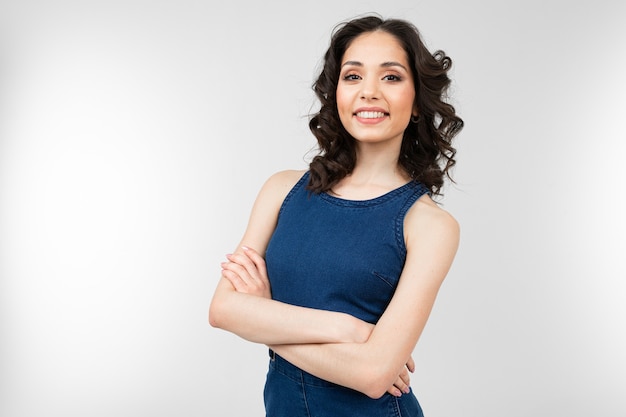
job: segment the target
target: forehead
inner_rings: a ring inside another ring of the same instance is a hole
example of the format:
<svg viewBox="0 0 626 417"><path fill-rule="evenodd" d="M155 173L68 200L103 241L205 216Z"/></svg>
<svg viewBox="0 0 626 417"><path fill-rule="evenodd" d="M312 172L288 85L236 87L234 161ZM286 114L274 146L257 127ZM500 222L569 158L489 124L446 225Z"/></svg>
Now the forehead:
<svg viewBox="0 0 626 417"><path fill-rule="evenodd" d="M362 34L355 38L350 44L343 55L342 62L354 60L362 62L370 62L375 61L382 62L395 61L407 65L408 61L407 54L399 40L393 35L383 31L376 31Z"/></svg>

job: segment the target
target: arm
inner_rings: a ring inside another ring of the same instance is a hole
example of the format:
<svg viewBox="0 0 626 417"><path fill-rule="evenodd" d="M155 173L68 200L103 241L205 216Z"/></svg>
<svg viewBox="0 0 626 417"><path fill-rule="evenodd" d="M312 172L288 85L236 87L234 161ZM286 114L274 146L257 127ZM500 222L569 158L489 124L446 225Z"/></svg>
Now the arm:
<svg viewBox="0 0 626 417"><path fill-rule="evenodd" d="M249 294L258 297L268 297L270 287L266 272L265 261L255 250L243 246L244 255L226 255L229 261L222 263L223 273L223 277L229 281L237 292ZM395 396L401 396L403 392L408 394L410 381L409 372L414 372L414 363L412 358L409 358L405 368L402 369L393 385L386 391ZM353 326L355 330L360 328L363 330L352 339L345 342L352 342L361 343L365 342L370 335L374 325L355 319L358 322ZM314 312L320 318L322 312Z"/></svg>
<svg viewBox="0 0 626 417"><path fill-rule="evenodd" d="M313 343L353 342L364 341L369 335L370 330L365 323L347 314L297 307L269 299L269 282L261 297L238 290L226 276L230 272L225 269L215 291L209 310L209 321L212 326L232 332L247 340L265 344ZM246 231L238 248L229 258L237 260L243 265L250 265L251 260L245 253L243 245L257 250L251 252L260 258L265 251L276 224L279 210L286 195L303 173L296 171L285 171L274 175L264 184L254 204ZM256 274L255 279L267 281L267 277L260 277ZM243 269L240 274L248 277Z"/></svg>
<svg viewBox="0 0 626 417"><path fill-rule="evenodd" d="M365 343L314 344L271 346L277 353L297 366L319 377L362 392L373 398L381 397L394 382L403 370L425 326L439 289L450 267L457 250L459 238L459 229L456 221L427 197L421 197L410 210L405 219L405 236L407 248L407 259L396 291L389 305Z"/></svg>

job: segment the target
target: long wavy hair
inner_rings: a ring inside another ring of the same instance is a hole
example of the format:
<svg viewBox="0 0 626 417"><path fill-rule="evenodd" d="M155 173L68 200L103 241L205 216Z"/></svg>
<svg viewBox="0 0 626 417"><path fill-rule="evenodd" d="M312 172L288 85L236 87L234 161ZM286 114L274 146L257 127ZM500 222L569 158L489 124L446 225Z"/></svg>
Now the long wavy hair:
<svg viewBox="0 0 626 417"><path fill-rule="evenodd" d="M396 37L406 52L414 81L416 102L419 113L419 121L409 123L404 132L398 163L413 180L421 182L435 195L440 194L445 175L452 181L449 171L456 163L454 157L457 151L451 144L452 139L463 127L463 120L456 115L454 107L445 101L450 80L447 74L452 64L451 60L441 49L431 54L424 44L417 28L409 22L398 19L384 20L377 16L366 16L340 24L334 29L329 47L325 53L321 72L312 87L321 104L319 112L310 117L309 126L318 142L319 152L310 163L310 177L307 189L317 193L327 191L352 172L356 163L356 141L346 130L340 121L336 100L336 93L343 56L353 40L362 34L377 31L384 31Z"/></svg>

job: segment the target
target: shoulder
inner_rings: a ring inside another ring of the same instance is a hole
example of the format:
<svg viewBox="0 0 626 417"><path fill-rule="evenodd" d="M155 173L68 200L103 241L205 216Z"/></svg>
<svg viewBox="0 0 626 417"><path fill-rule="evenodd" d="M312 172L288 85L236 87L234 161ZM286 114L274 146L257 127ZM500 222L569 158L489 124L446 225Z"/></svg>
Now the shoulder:
<svg viewBox="0 0 626 417"><path fill-rule="evenodd" d="M305 170L285 170L274 173L266 180L261 190L261 194L267 194L268 197L274 197L271 199L278 199L282 204L282 202L292 188L293 188L306 172Z"/></svg>
<svg viewBox="0 0 626 417"><path fill-rule="evenodd" d="M442 208L436 203L426 194L419 198L409 210L405 218L405 238L407 245L407 249L418 241L427 241L432 243L436 242L452 248L456 251L460 236L460 226L456 219L448 212Z"/></svg>
<svg viewBox="0 0 626 417"><path fill-rule="evenodd" d="M286 196L303 175L305 171L288 170L275 173L266 180L261 189L254 203L247 228L242 241L246 245L255 249L260 253L264 253L265 250L275 226L280 208Z"/></svg>
<svg viewBox="0 0 626 417"><path fill-rule="evenodd" d="M287 187L292 188L302 177L306 172L306 170L285 170L276 172L267 179L265 184L274 187Z"/></svg>
<svg viewBox="0 0 626 417"><path fill-rule="evenodd" d="M300 170L287 170L283 171L280 171L270 176L263 185L257 197L255 204L255 208L261 210L266 213L269 211L277 212L283 201L290 191L302 177L306 171Z"/></svg>

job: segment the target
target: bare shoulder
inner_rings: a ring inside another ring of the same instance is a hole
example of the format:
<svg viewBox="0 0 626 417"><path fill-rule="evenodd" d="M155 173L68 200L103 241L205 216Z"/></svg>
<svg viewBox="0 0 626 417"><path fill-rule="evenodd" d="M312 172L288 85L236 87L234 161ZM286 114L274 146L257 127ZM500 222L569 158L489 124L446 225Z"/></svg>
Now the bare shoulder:
<svg viewBox="0 0 626 417"><path fill-rule="evenodd" d="M456 219L449 213L431 199L429 195L424 195L418 199L408 212L405 218L405 239L408 245L411 241L427 239L431 240L435 239L441 243L446 243L455 247L458 243L460 234L460 226Z"/></svg>
<svg viewBox="0 0 626 417"><path fill-rule="evenodd" d="M282 202L289 192L302 177L306 171L302 170L283 170L275 173L267 179L261 190L261 194L265 197L275 201Z"/></svg>
<svg viewBox="0 0 626 417"><path fill-rule="evenodd" d="M302 176L305 171L290 170L277 172L268 178L263 185L254 203L247 228L241 243L252 248L256 249L259 253L263 254L275 227L280 208L285 198L289 192Z"/></svg>
<svg viewBox="0 0 626 417"><path fill-rule="evenodd" d="M288 188L290 189L299 181L306 171L304 170L285 170L276 172L267 179L266 184L273 188Z"/></svg>

